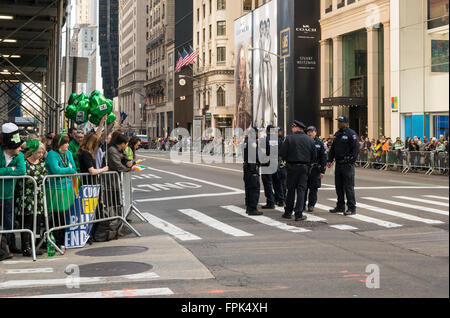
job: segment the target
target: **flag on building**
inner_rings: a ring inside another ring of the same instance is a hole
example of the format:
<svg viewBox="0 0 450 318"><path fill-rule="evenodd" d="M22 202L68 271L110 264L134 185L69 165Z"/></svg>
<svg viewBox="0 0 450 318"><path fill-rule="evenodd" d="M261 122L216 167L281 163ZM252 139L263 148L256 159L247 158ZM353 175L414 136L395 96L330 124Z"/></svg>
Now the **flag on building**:
<svg viewBox="0 0 450 318"><path fill-rule="evenodd" d="M176 73L180 72L183 67L184 67L185 60L188 56L188 54L184 49L181 55L179 55L178 61L176 65L175 72Z"/></svg>
<svg viewBox="0 0 450 318"><path fill-rule="evenodd" d="M186 57L185 66L187 66L193 64L194 64L195 61L198 57L198 53L191 48L191 51L187 58Z"/></svg>

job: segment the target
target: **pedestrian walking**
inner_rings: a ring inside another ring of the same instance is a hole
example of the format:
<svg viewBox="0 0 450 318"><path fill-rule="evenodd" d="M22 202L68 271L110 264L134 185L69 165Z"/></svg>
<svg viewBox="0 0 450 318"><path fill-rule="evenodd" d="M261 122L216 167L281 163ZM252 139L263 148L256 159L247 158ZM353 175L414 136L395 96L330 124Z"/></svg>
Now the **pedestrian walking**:
<svg viewBox="0 0 450 318"><path fill-rule="evenodd" d="M303 221L307 219L303 214L303 208L309 172L311 164L316 161L316 149L314 141L303 132L307 128L301 121L294 121L292 129L293 134L287 137L281 149L280 157L287 162L287 194L285 212L282 218L291 219L293 212L295 212L295 221ZM295 196L297 192L297 201L294 211Z"/></svg>
<svg viewBox="0 0 450 318"><path fill-rule="evenodd" d="M349 121L347 117L342 116L337 119L339 130L335 135L332 147L329 154L328 163L328 168L331 168L333 162L336 162L335 175L335 182L338 199L337 208L330 210L330 213L343 213L347 216L356 214L356 200L354 187L355 185L355 164L358 157L359 147L358 136L354 131L349 128ZM345 210L345 196L347 199L348 211Z"/></svg>
<svg viewBox="0 0 450 318"><path fill-rule="evenodd" d="M251 128L247 133L244 143L244 161L243 170L245 189L245 195L246 213L253 216L259 216L264 214L258 210L258 206L260 195L260 165L258 157L258 128Z"/></svg>
<svg viewBox="0 0 450 318"><path fill-rule="evenodd" d="M306 210L306 205L308 201L308 212L313 213L318 200L318 189L320 189L322 185L322 180L325 176L327 165L327 151L323 143L317 136L317 128L313 126L309 126L306 131L307 135L313 139L315 144L316 150L316 160L313 164L311 168L310 173L308 177L307 190L305 196L304 210Z"/></svg>

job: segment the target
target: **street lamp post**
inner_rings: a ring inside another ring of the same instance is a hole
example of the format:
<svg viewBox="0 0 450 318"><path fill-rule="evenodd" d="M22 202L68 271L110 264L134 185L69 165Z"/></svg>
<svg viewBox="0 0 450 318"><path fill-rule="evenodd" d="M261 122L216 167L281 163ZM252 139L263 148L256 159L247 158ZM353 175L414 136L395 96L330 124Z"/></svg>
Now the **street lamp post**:
<svg viewBox="0 0 450 318"><path fill-rule="evenodd" d="M284 64L283 68L284 78L284 131L286 136L287 134L287 84L286 65L286 56L283 57L275 53L265 50L261 48L250 48L248 49L252 51L256 50L260 50L267 53L277 57L281 59L283 59L283 64Z"/></svg>

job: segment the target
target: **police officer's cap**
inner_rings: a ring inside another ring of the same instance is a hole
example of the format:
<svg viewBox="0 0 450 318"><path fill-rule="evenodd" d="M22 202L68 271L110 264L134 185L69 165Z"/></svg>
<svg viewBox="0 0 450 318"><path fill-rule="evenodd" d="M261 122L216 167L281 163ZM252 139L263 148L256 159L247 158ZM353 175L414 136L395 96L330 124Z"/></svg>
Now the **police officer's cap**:
<svg viewBox="0 0 450 318"><path fill-rule="evenodd" d="M298 127L302 129L306 129L308 127L305 124L299 121L295 120L293 124L293 127Z"/></svg>
<svg viewBox="0 0 450 318"><path fill-rule="evenodd" d="M316 132L317 132L317 128L313 126L311 126L307 128L306 131L307 132L311 132L309 131Z"/></svg>
<svg viewBox="0 0 450 318"><path fill-rule="evenodd" d="M343 123L349 123L349 119L345 116L341 116L337 118L337 121Z"/></svg>

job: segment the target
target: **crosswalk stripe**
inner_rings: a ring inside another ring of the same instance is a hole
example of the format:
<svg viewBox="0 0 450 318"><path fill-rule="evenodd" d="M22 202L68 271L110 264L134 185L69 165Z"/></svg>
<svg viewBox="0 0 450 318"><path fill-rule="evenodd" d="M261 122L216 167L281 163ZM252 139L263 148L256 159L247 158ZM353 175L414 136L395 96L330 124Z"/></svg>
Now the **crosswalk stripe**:
<svg viewBox="0 0 450 318"><path fill-rule="evenodd" d="M226 234L236 237L246 237L253 236L253 234L248 233L221 222L202 213L198 211L191 209L184 209L182 210L178 210L182 213L204 224L220 231Z"/></svg>
<svg viewBox="0 0 450 318"><path fill-rule="evenodd" d="M357 207L384 214L400 218L423 223L428 224L442 224L445 223L441 221L422 218L412 215L381 208L368 205L360 203L357 203ZM337 200L335 199L329 199L332 201L337 202Z"/></svg>
<svg viewBox="0 0 450 318"><path fill-rule="evenodd" d="M447 207L449 207L449 204L447 203L438 202L436 201L426 200L418 198L403 196L397 196L393 197L396 198L406 200L414 201L422 203Z"/></svg>
<svg viewBox="0 0 450 318"><path fill-rule="evenodd" d="M424 195L424 197L436 199L445 200L449 201L449 197L445 197L433 195Z"/></svg>
<svg viewBox="0 0 450 318"><path fill-rule="evenodd" d="M144 218L153 226L182 241L188 241L201 240L201 238L193 234L183 230L180 228L161 219L155 216L148 213L143 213Z"/></svg>
<svg viewBox="0 0 450 318"><path fill-rule="evenodd" d="M357 228L352 226L346 225L332 225L329 227L344 231L355 231L359 229Z"/></svg>
<svg viewBox="0 0 450 318"><path fill-rule="evenodd" d="M124 290L93 292L66 294L43 295L26 297L27 298L41 298L45 299L64 298L84 298L88 299L93 298L127 298L138 297L161 296L169 296L175 294L168 288L155 288L151 289L125 290ZM14 298L25 298L23 297L11 297Z"/></svg>
<svg viewBox="0 0 450 318"><path fill-rule="evenodd" d="M223 206L221 207L225 209L251 219L260 223L273 227L286 231L294 233L303 233L312 232L309 230L305 229L288 225L264 216L251 216L247 215L245 210L236 206Z"/></svg>
<svg viewBox="0 0 450 318"><path fill-rule="evenodd" d="M311 214L305 213L302 214L305 216L307 216L307 221L314 222L327 222L327 219L322 218ZM276 207L276 210L280 212L285 212L284 208L280 207Z"/></svg>
<svg viewBox="0 0 450 318"><path fill-rule="evenodd" d="M48 273L52 273L54 272L53 268L34 268L30 269L9 269L5 270L5 274L7 275L26 274Z"/></svg>
<svg viewBox="0 0 450 318"><path fill-rule="evenodd" d="M407 208L424 211L428 212L442 215L449 216L449 212L447 212L440 210L432 208L423 207L421 206L403 203L394 201L377 198L369 197L365 197L361 199L364 199L381 203L385 203L388 204Z"/></svg>
<svg viewBox="0 0 450 318"><path fill-rule="evenodd" d="M386 221L371 217L366 216L364 215L359 214L355 215L347 216L350 218L364 222L369 223L375 224L381 227L388 228L396 228L403 227L403 225L398 224ZM317 204L316 207L317 208L322 210L327 211L331 210L332 208L321 204Z"/></svg>

